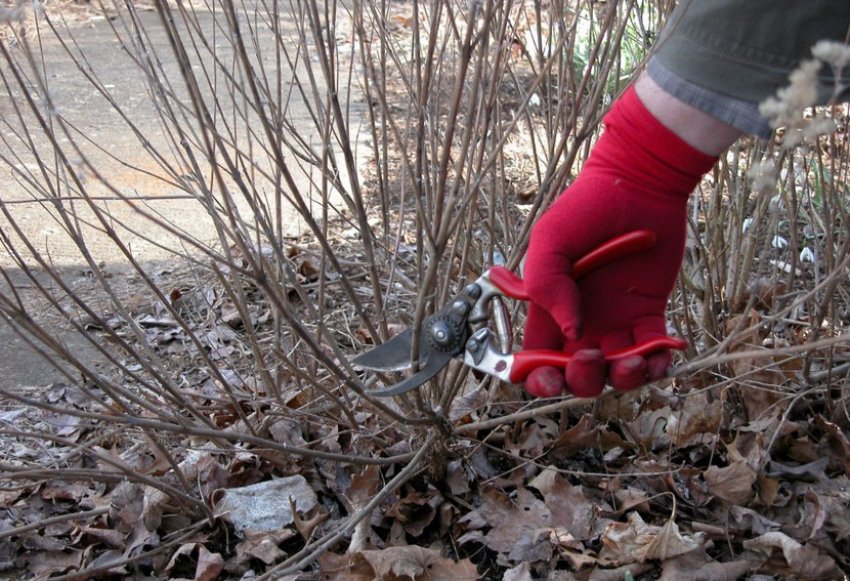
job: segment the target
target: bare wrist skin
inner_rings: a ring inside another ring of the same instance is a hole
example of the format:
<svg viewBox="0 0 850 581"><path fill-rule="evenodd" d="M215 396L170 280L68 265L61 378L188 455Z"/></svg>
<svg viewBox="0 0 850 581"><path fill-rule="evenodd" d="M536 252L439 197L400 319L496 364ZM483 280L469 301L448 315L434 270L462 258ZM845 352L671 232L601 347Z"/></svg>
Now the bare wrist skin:
<svg viewBox="0 0 850 581"><path fill-rule="evenodd" d="M662 124L695 149L709 155L718 156L737 140L743 132L684 102L666 92L645 73L640 76L635 85L636 93L645 107Z"/></svg>

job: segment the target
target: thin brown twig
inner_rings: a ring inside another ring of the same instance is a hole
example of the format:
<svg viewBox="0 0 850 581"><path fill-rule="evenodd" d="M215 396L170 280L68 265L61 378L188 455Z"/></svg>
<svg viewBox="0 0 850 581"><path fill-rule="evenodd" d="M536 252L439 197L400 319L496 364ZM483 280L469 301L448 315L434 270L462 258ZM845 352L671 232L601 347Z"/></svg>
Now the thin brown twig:
<svg viewBox="0 0 850 581"><path fill-rule="evenodd" d="M2 531L0 531L0 541L7 538L24 534L31 531L71 520L83 520L110 513L111 507L100 507L91 510L65 514L47 518L27 525L23 525Z"/></svg>

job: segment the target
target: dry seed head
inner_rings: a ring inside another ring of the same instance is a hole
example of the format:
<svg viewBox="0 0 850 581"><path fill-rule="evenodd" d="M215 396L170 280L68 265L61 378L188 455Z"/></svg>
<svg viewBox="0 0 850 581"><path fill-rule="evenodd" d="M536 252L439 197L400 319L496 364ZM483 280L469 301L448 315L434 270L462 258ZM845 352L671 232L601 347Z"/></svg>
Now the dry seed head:
<svg viewBox="0 0 850 581"><path fill-rule="evenodd" d="M821 62L816 60L808 60L802 62L800 66L789 75L790 86L777 90L777 97L770 97L760 104L759 109L762 115L770 121L771 127L777 128L789 125L797 125L802 118L805 109L815 104L817 99L817 74L821 67Z"/></svg>
<svg viewBox="0 0 850 581"><path fill-rule="evenodd" d="M812 48L812 54L818 59L830 65L836 70L840 70L850 64L850 47L839 42L823 40L815 44Z"/></svg>
<svg viewBox="0 0 850 581"><path fill-rule="evenodd" d="M802 134L803 140L807 142L814 142L818 137L831 134L835 132L837 128L835 121L831 118L819 116L809 121L803 129Z"/></svg>
<svg viewBox="0 0 850 581"><path fill-rule="evenodd" d="M789 85L778 90L775 97L770 97L760 104L759 110L774 129L784 128L782 143L784 148L789 149L805 143L812 143L820 137L835 132L836 123L830 118L814 114L810 120L805 118L806 110L816 104L818 96L818 74L824 62L833 68L837 85L843 84L842 71L850 62L850 47L839 42L823 40L812 46L812 53L817 59L804 61L789 76Z"/></svg>
<svg viewBox="0 0 850 581"><path fill-rule="evenodd" d="M755 163L751 166L746 175L751 179L753 191L761 193L776 191L777 173L776 165L772 159L766 159Z"/></svg>

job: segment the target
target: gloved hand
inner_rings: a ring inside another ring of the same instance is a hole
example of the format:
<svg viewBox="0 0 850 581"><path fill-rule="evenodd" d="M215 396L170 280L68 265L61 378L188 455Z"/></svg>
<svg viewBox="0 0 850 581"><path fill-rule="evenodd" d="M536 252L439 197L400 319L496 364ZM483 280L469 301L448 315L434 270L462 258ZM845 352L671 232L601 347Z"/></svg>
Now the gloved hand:
<svg viewBox="0 0 850 581"><path fill-rule="evenodd" d="M646 357L632 356L607 366L602 354L666 335L665 308L683 259L688 196L717 159L696 150L661 124L644 106L632 87L617 101L605 118L605 130L576 180L542 216L532 230L523 275L531 299L522 349L557 349L575 354L564 373L553 368L540 368L527 377L526 388L533 396L558 396L565 387L578 397L598 396L607 380L616 389L629 390L664 376L672 358L668 349ZM618 235L637 229L650 229L658 235L654 248L612 262L585 275L578 283L569 276L572 262L598 245Z"/></svg>

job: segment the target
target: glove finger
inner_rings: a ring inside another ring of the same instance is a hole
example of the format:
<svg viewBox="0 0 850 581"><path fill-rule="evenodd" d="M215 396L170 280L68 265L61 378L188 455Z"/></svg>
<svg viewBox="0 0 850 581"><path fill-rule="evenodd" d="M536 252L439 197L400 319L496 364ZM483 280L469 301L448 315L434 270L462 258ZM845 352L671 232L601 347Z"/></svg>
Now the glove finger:
<svg viewBox="0 0 850 581"><path fill-rule="evenodd" d="M672 355L669 349L665 349L646 357L647 367L647 372L650 383L666 377L672 361Z"/></svg>
<svg viewBox="0 0 850 581"><path fill-rule="evenodd" d="M560 369L555 367L547 366L537 368L530 373L526 379L525 384L525 388L528 393L535 397L547 398L548 397L556 397L562 394L567 386L564 372Z"/></svg>
<svg viewBox="0 0 850 581"><path fill-rule="evenodd" d="M636 345L661 337L667 337L665 321L663 317L659 316L657 317L648 317L636 323L633 329L633 334ZM648 377L650 381L655 381L666 376L672 361L672 353L668 348L657 352L653 353L646 357Z"/></svg>
<svg viewBox="0 0 850 581"><path fill-rule="evenodd" d="M643 357L637 355L618 360L610 364L608 370L608 380L615 389L622 391L630 391L639 387L647 382L648 367L647 362ZM621 331L605 335L600 342L604 352L611 352L628 347L634 344L631 332Z"/></svg>
<svg viewBox="0 0 850 581"><path fill-rule="evenodd" d="M609 381L614 388L620 391L630 391L638 388L647 383L648 375L647 361L642 356L637 355L619 360L610 366L608 375Z"/></svg>
<svg viewBox="0 0 850 581"><path fill-rule="evenodd" d="M534 303L529 303L528 312L523 340L523 350L536 349L551 349L560 351L563 346L563 337L557 324L544 308ZM556 397L562 394L566 388L566 383L564 372L558 368L548 366L538 368L531 372L524 382L526 392L535 397Z"/></svg>
<svg viewBox="0 0 850 581"><path fill-rule="evenodd" d="M597 397L602 391L605 384L605 362L603 352L598 349L584 349L574 352L566 368L565 376L568 390L578 397Z"/></svg>

